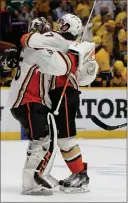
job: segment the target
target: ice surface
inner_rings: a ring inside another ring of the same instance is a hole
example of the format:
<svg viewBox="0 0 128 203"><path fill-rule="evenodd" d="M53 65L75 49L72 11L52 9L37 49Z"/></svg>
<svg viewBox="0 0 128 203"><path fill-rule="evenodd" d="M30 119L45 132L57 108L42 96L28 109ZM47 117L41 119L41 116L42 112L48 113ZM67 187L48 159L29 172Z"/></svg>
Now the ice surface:
<svg viewBox="0 0 128 203"><path fill-rule="evenodd" d="M21 195L22 175L22 171L25 159L26 152L28 141L1 141L1 201L4 202L126 202L126 139L97 140L81 139L78 141L80 145L83 156L84 161L88 162L88 174L90 178L90 192L86 193L76 194L64 194L63 192L57 191L51 196L29 196ZM57 179L62 179L68 176L70 173L65 163L62 159L61 155L58 151L54 164L53 168L52 173Z"/></svg>

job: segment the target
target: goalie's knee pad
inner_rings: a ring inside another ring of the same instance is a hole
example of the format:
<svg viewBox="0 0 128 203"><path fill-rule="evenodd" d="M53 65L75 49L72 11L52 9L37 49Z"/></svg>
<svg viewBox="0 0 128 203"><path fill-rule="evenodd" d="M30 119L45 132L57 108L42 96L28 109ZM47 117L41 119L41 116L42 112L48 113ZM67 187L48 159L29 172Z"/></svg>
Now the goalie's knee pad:
<svg viewBox="0 0 128 203"><path fill-rule="evenodd" d="M57 146L57 132L55 123L53 115L49 114L48 113L48 117L49 131L50 131L49 135L44 138L41 140L37 140L29 141L29 147L28 145L27 155L28 153L27 159L25 163L23 174L23 187L22 185L23 192L24 194L31 193L31 192L34 193L40 192L44 190L49 190L53 189L56 186L57 182L54 178L51 178L50 173L53 163L56 154Z"/></svg>

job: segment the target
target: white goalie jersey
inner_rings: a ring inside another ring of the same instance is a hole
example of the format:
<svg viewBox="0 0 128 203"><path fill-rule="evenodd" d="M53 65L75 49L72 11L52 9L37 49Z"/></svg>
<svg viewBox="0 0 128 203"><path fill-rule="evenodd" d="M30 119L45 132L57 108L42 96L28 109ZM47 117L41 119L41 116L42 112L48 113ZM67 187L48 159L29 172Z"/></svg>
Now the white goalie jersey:
<svg viewBox="0 0 128 203"><path fill-rule="evenodd" d="M69 46L74 42L70 40L67 40L61 36L58 32L55 32L51 31L53 32L48 32L43 34L37 33L29 33L25 35L22 36L21 40L21 44L25 47L29 47L35 49L39 49L43 47L48 47L48 46L53 48L58 51L61 51L63 53L67 53L68 51Z"/></svg>
<svg viewBox="0 0 128 203"><path fill-rule="evenodd" d="M24 103L33 101L34 102L38 102L43 104L49 107L50 109L51 105L51 102L49 97L48 94L50 82L49 81L49 75L47 74L58 76L67 74L71 67L72 66L68 66L68 64L60 53L48 48L41 49L37 50L35 50L28 48L24 48L21 53L19 65L17 69L17 72L12 82L11 87L9 99L9 106L15 108ZM70 62L70 60L67 56L67 60L69 60Z"/></svg>
<svg viewBox="0 0 128 203"><path fill-rule="evenodd" d="M83 44L83 47L80 46L80 49L78 45L78 51L76 45L80 44L69 40L67 40L61 36L58 32L48 32L43 34L37 33L30 33L22 37L21 40L22 45L26 47L30 47L34 49L38 48L42 48L44 46L48 46L60 51L63 53L67 53L70 49L71 53L74 50L79 56L80 61L79 62L79 66L78 68L79 70L77 79L75 76L71 75L70 80L75 81L75 83L76 85L73 84L74 88L78 87L78 85L81 86L85 86L90 84L95 80L97 71L98 69L98 65L96 61L95 60L95 43L86 42L86 40ZM49 80L53 79L53 77L51 76L49 76ZM54 81L56 80L54 76ZM81 64L84 63L84 66ZM91 60L91 64L90 62Z"/></svg>

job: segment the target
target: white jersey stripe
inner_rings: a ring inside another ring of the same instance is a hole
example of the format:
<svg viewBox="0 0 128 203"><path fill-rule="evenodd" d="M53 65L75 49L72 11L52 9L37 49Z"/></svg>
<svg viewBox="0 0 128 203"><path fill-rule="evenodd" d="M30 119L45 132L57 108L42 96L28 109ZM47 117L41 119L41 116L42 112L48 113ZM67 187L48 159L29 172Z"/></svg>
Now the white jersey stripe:
<svg viewBox="0 0 128 203"><path fill-rule="evenodd" d="M75 75L71 73L71 75L70 79L69 79L74 88L77 89L79 88L76 78L76 76Z"/></svg>
<svg viewBox="0 0 128 203"><path fill-rule="evenodd" d="M45 105L45 102L44 102L44 96L43 96L44 95L44 91L43 91L44 90L44 87L43 88L44 84L43 84L43 74L42 73L40 74L40 89L39 90L40 90L40 98L42 98L42 100L41 101L43 105ZM42 85L43 85L43 86Z"/></svg>
<svg viewBox="0 0 128 203"><path fill-rule="evenodd" d="M36 68L38 67L35 65L31 67L26 77L23 82L19 91L18 97L17 98L13 106L13 108L15 108L19 106L22 101L22 100L24 96L24 94L28 85L30 81L32 76L35 69Z"/></svg>

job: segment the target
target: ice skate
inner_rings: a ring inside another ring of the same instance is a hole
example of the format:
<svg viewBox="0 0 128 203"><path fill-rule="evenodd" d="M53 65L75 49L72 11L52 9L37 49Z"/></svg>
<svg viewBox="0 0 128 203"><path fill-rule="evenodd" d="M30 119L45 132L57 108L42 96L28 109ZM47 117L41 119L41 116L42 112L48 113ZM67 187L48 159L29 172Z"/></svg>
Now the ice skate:
<svg viewBox="0 0 128 203"><path fill-rule="evenodd" d="M73 173L67 178L63 180L60 180L59 183L60 187L59 188L60 190L65 192L66 193L75 193L88 192L89 190L88 186L89 182L89 178L87 174L87 170L84 170L78 173Z"/></svg>

